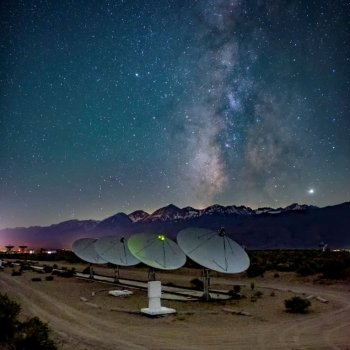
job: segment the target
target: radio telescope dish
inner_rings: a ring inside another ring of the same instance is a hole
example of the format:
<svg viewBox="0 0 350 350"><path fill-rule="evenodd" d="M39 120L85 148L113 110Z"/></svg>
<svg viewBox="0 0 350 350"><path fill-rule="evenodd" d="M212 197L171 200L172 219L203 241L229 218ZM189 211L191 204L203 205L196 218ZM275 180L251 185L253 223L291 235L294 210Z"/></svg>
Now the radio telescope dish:
<svg viewBox="0 0 350 350"><path fill-rule="evenodd" d="M206 268L223 273L237 273L245 271L249 267L250 261L248 256L242 247L230 238L226 236L224 229L221 229L219 232L207 229L197 228L188 228L179 232L177 238L178 244L188 257L190 257L192 260Z"/></svg>
<svg viewBox="0 0 350 350"><path fill-rule="evenodd" d="M97 240L98 239L90 238L83 238L75 241L72 246L72 250L78 257L87 262L97 264L104 264L108 262L100 256L95 249L95 245L94 244Z"/></svg>
<svg viewBox="0 0 350 350"><path fill-rule="evenodd" d="M142 262L151 267L159 269L168 270L177 269L184 265L186 261L186 257L185 255L176 243L162 234L157 234L159 235L141 233L131 236L128 241L128 246L131 253Z"/></svg>
<svg viewBox="0 0 350 350"><path fill-rule="evenodd" d="M103 237L99 239L94 243L95 249L99 256L110 263L120 266L130 266L138 264L140 261L133 256L130 252L127 245L126 239L123 236L122 238L113 236L106 236L108 237Z"/></svg>

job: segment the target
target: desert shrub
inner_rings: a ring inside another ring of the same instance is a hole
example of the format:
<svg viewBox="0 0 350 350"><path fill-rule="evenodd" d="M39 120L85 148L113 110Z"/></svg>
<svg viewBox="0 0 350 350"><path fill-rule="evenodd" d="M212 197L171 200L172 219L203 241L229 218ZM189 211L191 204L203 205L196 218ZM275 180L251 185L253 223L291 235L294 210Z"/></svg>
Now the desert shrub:
<svg viewBox="0 0 350 350"><path fill-rule="evenodd" d="M197 278L195 278L190 281L190 282L193 287L199 289L203 289L204 286L203 281Z"/></svg>
<svg viewBox="0 0 350 350"><path fill-rule="evenodd" d="M12 300L5 294L0 294L0 347L1 349L1 344L7 341L13 337L15 333L16 327L16 320L18 315L20 311L20 305Z"/></svg>
<svg viewBox="0 0 350 350"><path fill-rule="evenodd" d="M49 337L49 330L46 324L40 321L40 319L36 317L30 319L24 322L20 322L18 318L20 310L20 306L17 302L13 301L5 294L0 294L0 349L16 350L55 350L57 349L53 341Z"/></svg>
<svg viewBox="0 0 350 350"><path fill-rule="evenodd" d="M20 269L20 271L27 271L31 270L31 266L28 264L21 264Z"/></svg>
<svg viewBox="0 0 350 350"><path fill-rule="evenodd" d="M53 281L54 279L54 277L52 276L46 276L45 279L47 281Z"/></svg>
<svg viewBox="0 0 350 350"><path fill-rule="evenodd" d="M306 276L315 274L319 272L320 270L320 265L318 260L316 259L309 259L301 262L300 263L296 269L296 273L297 273L302 276Z"/></svg>
<svg viewBox="0 0 350 350"><path fill-rule="evenodd" d="M30 280L33 282L39 282L43 280L39 277L35 277Z"/></svg>
<svg viewBox="0 0 350 350"><path fill-rule="evenodd" d="M70 278L74 276L74 271L70 270L65 270L67 271L60 271L58 272L58 276L68 278Z"/></svg>
<svg viewBox="0 0 350 350"><path fill-rule="evenodd" d="M26 349L49 350L53 350L57 349L54 343L49 337L49 327L38 318L34 317L25 322L22 323L19 328L19 336L15 340L16 349Z"/></svg>
<svg viewBox="0 0 350 350"><path fill-rule="evenodd" d="M18 270L13 270L11 274L11 276L21 276L22 274L22 272Z"/></svg>
<svg viewBox="0 0 350 350"><path fill-rule="evenodd" d="M252 264L257 264L263 266L266 270L289 271L296 272L306 261L316 272L320 272L320 266L319 261L329 257L329 254L332 258L336 256L338 258L345 254L342 252L321 252L318 250L309 250L292 249L288 250L268 250L250 251L249 254Z"/></svg>
<svg viewBox="0 0 350 350"><path fill-rule="evenodd" d="M58 269L58 265L57 264L53 264L52 268L54 269Z"/></svg>
<svg viewBox="0 0 350 350"><path fill-rule="evenodd" d="M350 272L349 268L350 264L350 260L346 259L339 259L333 258L335 259L328 259L323 262L323 266L321 268L322 276L323 278L332 279L345 279L349 277L350 277Z"/></svg>
<svg viewBox="0 0 350 350"><path fill-rule="evenodd" d="M257 298L261 298L263 296L263 292L259 291L256 291L254 294L255 297Z"/></svg>
<svg viewBox="0 0 350 350"><path fill-rule="evenodd" d="M315 274L317 272L308 264L304 264L298 268L296 272L298 274L302 276L307 276Z"/></svg>
<svg viewBox="0 0 350 350"><path fill-rule="evenodd" d="M265 268L261 265L256 263L254 263L250 265L246 272L247 276L247 277L251 278L259 276L263 276L264 272L265 272Z"/></svg>
<svg viewBox="0 0 350 350"><path fill-rule="evenodd" d="M297 313L306 313L311 305L311 303L309 300L299 297L296 296L289 299L287 299L284 301L285 307L288 312Z"/></svg>
<svg viewBox="0 0 350 350"><path fill-rule="evenodd" d="M45 265L44 265L43 270L45 273L50 273L54 270L53 269L51 266Z"/></svg>
<svg viewBox="0 0 350 350"><path fill-rule="evenodd" d="M280 277L279 273L276 273L272 276L275 278L279 278Z"/></svg>

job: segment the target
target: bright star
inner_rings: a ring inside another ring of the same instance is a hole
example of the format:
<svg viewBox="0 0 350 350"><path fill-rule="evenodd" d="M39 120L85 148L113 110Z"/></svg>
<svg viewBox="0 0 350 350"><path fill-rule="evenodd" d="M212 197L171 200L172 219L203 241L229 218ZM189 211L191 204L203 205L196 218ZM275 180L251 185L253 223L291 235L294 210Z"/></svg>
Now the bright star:
<svg viewBox="0 0 350 350"><path fill-rule="evenodd" d="M308 191L308 194L312 194L311 195L315 193L315 190L313 188L309 188L311 189L308 189L307 193Z"/></svg>

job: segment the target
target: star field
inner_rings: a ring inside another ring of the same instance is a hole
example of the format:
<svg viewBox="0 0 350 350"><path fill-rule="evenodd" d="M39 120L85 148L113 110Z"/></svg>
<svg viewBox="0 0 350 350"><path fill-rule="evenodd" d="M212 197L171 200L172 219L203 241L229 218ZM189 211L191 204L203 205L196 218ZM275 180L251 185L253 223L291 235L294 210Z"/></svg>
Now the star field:
<svg viewBox="0 0 350 350"><path fill-rule="evenodd" d="M284 206L296 202L324 206L350 200L350 71L349 1L343 1L187 1L17 1L1 1L0 137L0 228L54 223L70 219L101 219L120 211L128 213L137 209L151 211L169 203L184 206L204 207L214 203L259 206Z"/></svg>

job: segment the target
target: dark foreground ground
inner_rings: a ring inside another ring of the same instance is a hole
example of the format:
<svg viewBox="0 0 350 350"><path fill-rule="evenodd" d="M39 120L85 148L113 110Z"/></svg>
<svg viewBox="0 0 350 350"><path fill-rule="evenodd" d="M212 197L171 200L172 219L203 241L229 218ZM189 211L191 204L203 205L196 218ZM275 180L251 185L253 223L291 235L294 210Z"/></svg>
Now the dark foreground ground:
<svg viewBox="0 0 350 350"><path fill-rule="evenodd" d="M212 278L212 288L226 290L237 284L241 285L241 293L244 299L208 303L201 301L192 302L162 301L163 306L174 307L178 313L168 317L153 319L138 314L139 309L147 306L147 291L134 289L132 296L125 298L116 298L108 295L108 290L116 288L111 285L73 278L54 277L54 281L45 281L45 275L39 275L32 271L26 271L20 276L11 276L12 268L6 268L0 275L0 293L5 292L22 304L22 317L37 316L49 324L52 334L60 349L184 349L188 350L201 349L318 349L350 349L350 285L346 283L321 284L313 282L314 277L302 278L291 272L279 272L279 278L274 277L274 272L265 273L264 278L258 277L253 279L219 276ZM312 298L312 304L309 314L291 314L284 311L284 300L294 295L313 296L328 299L328 304ZM190 286L190 280L199 274L198 270L182 269L171 273L158 273L158 277L163 283L170 282ZM122 277L126 277L144 280L148 277L146 269L131 268L122 270ZM96 272L113 275L113 270L106 268L98 268ZM244 316L231 313L230 310L243 311L251 316ZM42 277L42 282L32 282L32 277ZM82 264L74 264L78 271L84 269ZM254 282L255 288L251 290L251 282ZM260 297L254 298L257 292Z"/></svg>

